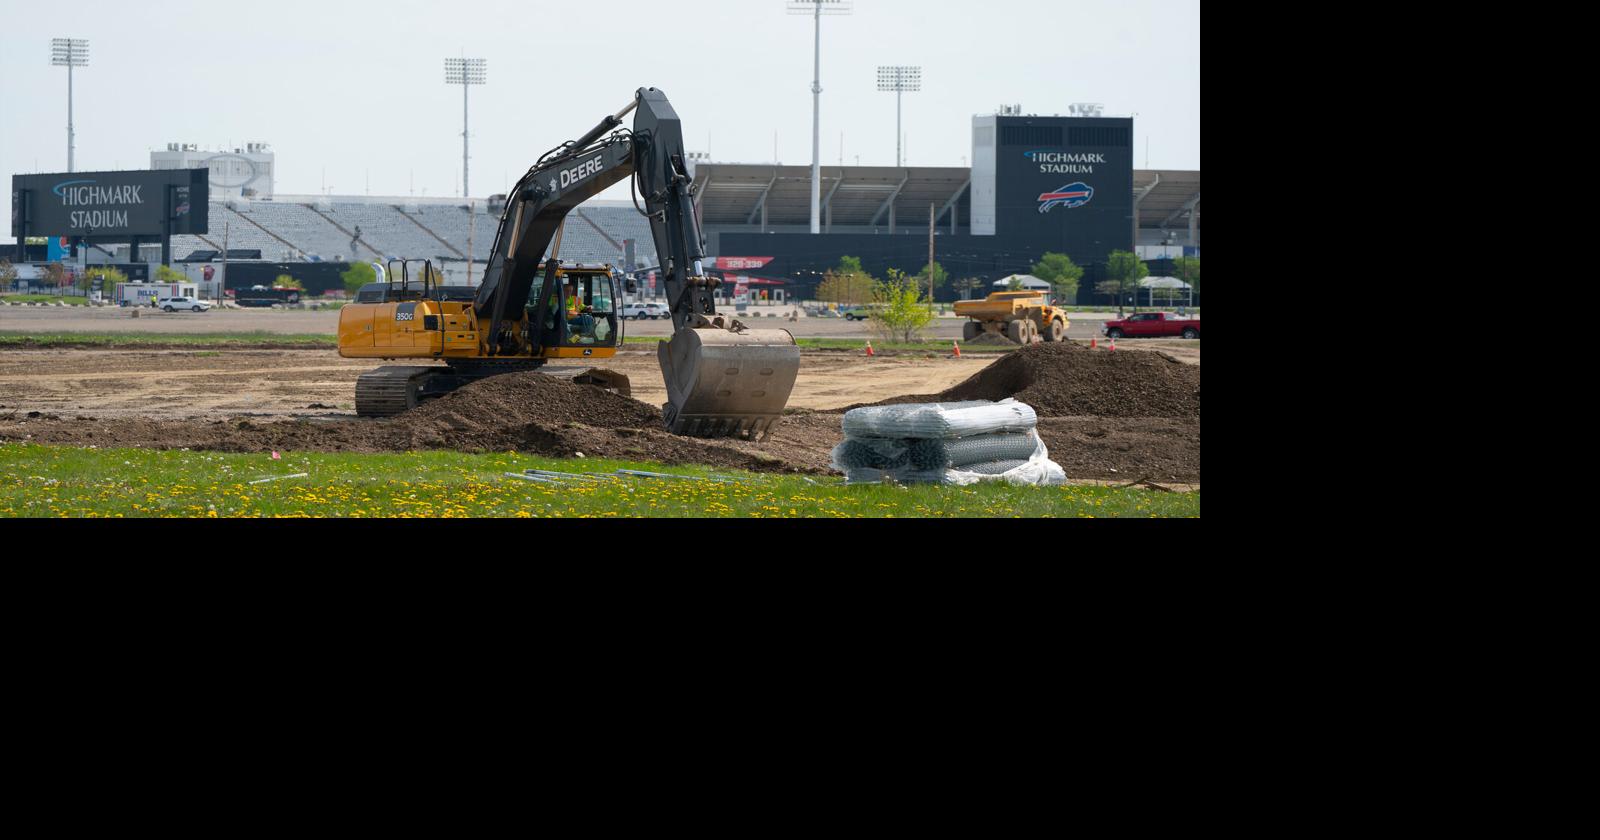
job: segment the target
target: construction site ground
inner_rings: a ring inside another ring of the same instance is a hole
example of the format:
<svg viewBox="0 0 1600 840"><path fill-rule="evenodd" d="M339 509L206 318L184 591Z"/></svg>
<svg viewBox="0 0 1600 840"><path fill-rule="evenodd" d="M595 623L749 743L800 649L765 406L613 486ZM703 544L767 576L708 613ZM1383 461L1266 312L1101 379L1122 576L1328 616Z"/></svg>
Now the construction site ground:
<svg viewBox="0 0 1600 840"><path fill-rule="evenodd" d="M829 474L830 451L841 441L840 411L852 406L915 399L999 399L1012 395L1039 405L1041 437L1073 480L1109 483L1150 479L1176 485L1199 485L1198 354L1124 350L1115 355L1077 345L1052 345L1045 351L1005 354L900 353L872 358L853 352L806 350L788 414L777 435L765 442L687 439L669 435L659 428L659 407L666 398L653 348L628 349L600 364L630 376L634 400L532 374L495 378L391 420L363 420L353 414L353 384L374 362L342 359L330 350L118 350L38 349L0 351L0 442L253 452L271 449L343 452L386 452L414 450L519 451L562 457L578 455L806 474Z"/></svg>

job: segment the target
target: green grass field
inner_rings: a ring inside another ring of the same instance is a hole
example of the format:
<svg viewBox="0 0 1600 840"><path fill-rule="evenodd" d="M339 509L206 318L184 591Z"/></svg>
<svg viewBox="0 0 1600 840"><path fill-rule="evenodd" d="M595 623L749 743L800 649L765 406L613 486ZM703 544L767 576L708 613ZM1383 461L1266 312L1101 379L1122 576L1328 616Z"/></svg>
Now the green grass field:
<svg viewBox="0 0 1600 840"><path fill-rule="evenodd" d="M278 461L266 454L227 454L183 451L109 450L5 444L0 445L0 517L169 517L202 518L259 517L413 517L430 518L483 517L956 518L1199 517L1200 493L1168 493L1149 490L1075 486L1044 488L987 484L970 488L844 484L842 478L775 476L604 460L562 460L507 454L469 455L450 451L379 455L284 453ZM609 472L622 468L689 476L726 476L732 483L619 477L547 486L504 476L530 468L572 473ZM257 484L250 482L301 473L308 475Z"/></svg>
<svg viewBox="0 0 1600 840"><path fill-rule="evenodd" d="M52 304L59 300L70 306L83 306L88 305L88 299L80 296L67 296L36 294L6 294L0 296L0 300L12 303L43 303Z"/></svg>

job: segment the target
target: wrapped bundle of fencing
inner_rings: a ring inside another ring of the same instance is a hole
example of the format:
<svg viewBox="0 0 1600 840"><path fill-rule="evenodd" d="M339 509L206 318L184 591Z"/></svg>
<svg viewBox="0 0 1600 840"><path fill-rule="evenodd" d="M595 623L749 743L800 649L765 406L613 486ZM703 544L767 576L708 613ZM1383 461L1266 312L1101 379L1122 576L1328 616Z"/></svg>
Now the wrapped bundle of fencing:
<svg viewBox="0 0 1600 840"><path fill-rule="evenodd" d="M1059 484L1066 478L1060 467L1049 460L1048 451L1036 432L1037 416L1031 407L1011 399L998 403L983 401L955 403L880 406L847 412L842 423L846 438L833 452L833 467L845 473L851 484L891 480L903 483L940 483L966 485L985 480L1003 480L1018 484Z"/></svg>
<svg viewBox="0 0 1600 840"><path fill-rule="evenodd" d="M1000 433L1023 433L1034 429L1038 423L1034 408L1011 399L999 403L984 401L948 403L891 405L859 409L846 413L842 429L847 436L885 438L950 439Z"/></svg>

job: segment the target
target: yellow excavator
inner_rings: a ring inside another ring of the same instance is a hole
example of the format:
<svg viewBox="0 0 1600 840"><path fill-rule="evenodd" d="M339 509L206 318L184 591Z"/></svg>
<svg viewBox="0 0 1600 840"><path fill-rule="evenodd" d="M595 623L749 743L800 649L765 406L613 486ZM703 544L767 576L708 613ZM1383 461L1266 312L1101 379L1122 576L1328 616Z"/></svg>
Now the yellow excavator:
<svg viewBox="0 0 1600 840"><path fill-rule="evenodd" d="M545 153L509 193L482 284L475 288L438 285L436 272L427 261L391 262L384 282L364 288L341 312L338 338L341 357L431 361L435 364L381 367L358 378L355 405L360 416L390 417L484 377L533 370L628 394L628 378L603 368L547 366L554 360L586 361L613 358L622 339L620 312L624 284L609 265L563 263L546 254L569 212L625 178L633 178L634 206L650 223L674 328L672 339L659 343L657 353L669 400L663 409L666 428L677 435L767 438L779 423L798 374L800 351L790 332L779 329L756 330L715 311L715 293L722 281L703 272L704 244L694 208L678 116L660 90L640 88L632 102L581 137ZM636 110L632 130L618 127Z"/></svg>

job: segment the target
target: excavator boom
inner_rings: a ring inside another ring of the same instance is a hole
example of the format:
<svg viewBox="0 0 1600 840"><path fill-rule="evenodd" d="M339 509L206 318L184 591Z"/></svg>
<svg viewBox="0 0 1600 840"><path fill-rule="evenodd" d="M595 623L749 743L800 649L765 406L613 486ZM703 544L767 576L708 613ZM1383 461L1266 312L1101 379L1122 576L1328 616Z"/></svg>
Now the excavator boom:
<svg viewBox="0 0 1600 840"><path fill-rule="evenodd" d="M781 329L756 330L717 313L714 296L721 280L703 273L704 245L692 198L679 118L661 90L640 88L632 102L580 138L551 151L524 175L508 198L485 277L474 303L488 356L536 355L540 348L522 346L527 336L515 329L526 305L533 323L543 323L552 295L529 299L543 268L549 288L559 261L541 261L568 213L587 200L624 179L633 177L656 247L675 332L671 340L659 344L658 355L669 399L663 410L667 428L678 435L758 437L768 436L779 422L799 371L799 350L791 334ZM633 129L617 129L635 111Z"/></svg>

